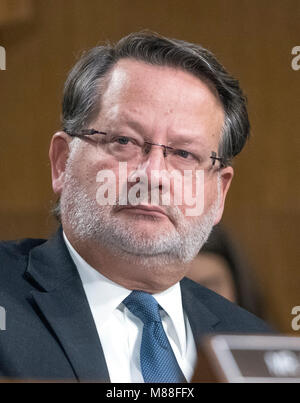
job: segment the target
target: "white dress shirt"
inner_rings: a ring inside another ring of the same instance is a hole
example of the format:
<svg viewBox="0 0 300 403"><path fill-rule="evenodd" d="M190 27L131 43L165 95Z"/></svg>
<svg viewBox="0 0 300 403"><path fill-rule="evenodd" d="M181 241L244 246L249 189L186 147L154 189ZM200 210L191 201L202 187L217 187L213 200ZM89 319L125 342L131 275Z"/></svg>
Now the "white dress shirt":
<svg viewBox="0 0 300 403"><path fill-rule="evenodd" d="M77 252L68 240L64 232L64 237L67 247L79 273L96 326L105 357L106 362L111 382L121 383L138 382L143 382L140 364L140 350L143 324L141 320L131 313L122 302L132 291L127 289L105 277L88 264ZM191 380L197 357L196 347L188 319L182 307L180 283L178 283L162 292L152 295L164 310L160 310L163 326L179 365L187 381Z"/></svg>

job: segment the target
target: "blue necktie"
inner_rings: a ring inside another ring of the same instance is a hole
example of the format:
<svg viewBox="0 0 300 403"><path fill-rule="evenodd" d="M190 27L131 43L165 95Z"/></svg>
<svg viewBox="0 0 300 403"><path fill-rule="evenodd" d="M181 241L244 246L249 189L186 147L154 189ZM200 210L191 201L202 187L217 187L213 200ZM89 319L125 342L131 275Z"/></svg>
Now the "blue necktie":
<svg viewBox="0 0 300 403"><path fill-rule="evenodd" d="M142 291L138 291L134 290L123 302L130 311L144 323L141 346L140 357L141 370L145 382L159 382L166 383L187 382L178 364L168 339L164 331L159 311L159 305L152 295Z"/></svg>

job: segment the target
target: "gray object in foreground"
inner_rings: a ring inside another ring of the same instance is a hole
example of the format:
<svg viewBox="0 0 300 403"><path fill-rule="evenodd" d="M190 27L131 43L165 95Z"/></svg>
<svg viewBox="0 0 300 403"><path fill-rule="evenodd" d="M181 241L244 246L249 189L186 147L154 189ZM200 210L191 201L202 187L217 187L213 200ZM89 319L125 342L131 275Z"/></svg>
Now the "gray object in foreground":
<svg viewBox="0 0 300 403"><path fill-rule="evenodd" d="M296 337L282 336L252 335L231 335L226 334L207 337L203 340L202 348L199 352L199 358L193 381L194 382L218 382L241 383L280 383L284 382L291 383L300 383L300 338Z"/></svg>

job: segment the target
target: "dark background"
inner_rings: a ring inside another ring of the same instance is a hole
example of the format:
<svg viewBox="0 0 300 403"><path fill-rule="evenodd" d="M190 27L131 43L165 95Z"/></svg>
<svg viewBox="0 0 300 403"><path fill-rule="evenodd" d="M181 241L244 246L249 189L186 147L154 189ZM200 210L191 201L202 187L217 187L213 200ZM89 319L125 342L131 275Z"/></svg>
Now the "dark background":
<svg viewBox="0 0 300 403"><path fill-rule="evenodd" d="M242 246L252 265L265 299L267 316L280 330L300 336L291 330L291 307L300 304L299 243L300 206L299 202L300 72L291 68L291 49L300 44L300 0L27 0L0 0L0 45L7 49L7 70L0 73L0 239L12 239L22 237L47 237L57 226L49 211L54 198L51 187L48 149L51 136L60 126L60 106L63 83L68 71L83 51L107 40L114 41L131 32L147 28L165 35L199 43L213 51L230 72L238 78L248 97L253 138L245 150L235 161L235 176L227 202L223 223Z"/></svg>

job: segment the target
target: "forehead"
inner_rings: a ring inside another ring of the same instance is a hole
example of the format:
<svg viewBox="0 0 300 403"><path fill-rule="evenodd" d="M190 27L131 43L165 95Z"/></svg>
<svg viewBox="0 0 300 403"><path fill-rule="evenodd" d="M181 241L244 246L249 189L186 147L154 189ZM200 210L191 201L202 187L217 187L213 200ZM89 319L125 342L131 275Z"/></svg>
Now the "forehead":
<svg viewBox="0 0 300 403"><path fill-rule="evenodd" d="M206 83L189 73L172 67L152 65L131 59L122 59L114 67L110 74L105 91L101 98L100 112L97 119L99 123L110 124L118 123L125 124L129 121L144 125L146 131L150 131L152 135L159 132L167 135L188 133L195 136L204 135L208 138L218 141L224 121L224 112L220 101Z"/></svg>

